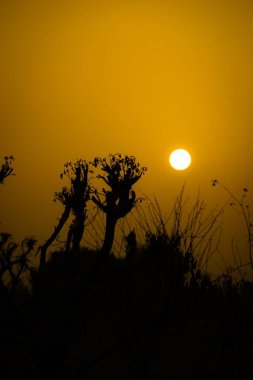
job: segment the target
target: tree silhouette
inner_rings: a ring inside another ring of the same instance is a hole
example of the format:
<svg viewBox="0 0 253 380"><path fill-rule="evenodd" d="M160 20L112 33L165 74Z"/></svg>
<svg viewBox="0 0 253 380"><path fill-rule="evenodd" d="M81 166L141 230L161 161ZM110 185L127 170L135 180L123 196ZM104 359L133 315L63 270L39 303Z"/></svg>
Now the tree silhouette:
<svg viewBox="0 0 253 380"><path fill-rule="evenodd" d="M133 208L137 201L135 192L132 187L141 177L146 172L147 168L145 167L140 167L139 163L137 163L134 156L127 156L122 157L121 154L110 154L108 158L95 158L93 165L100 168L103 173L98 175L98 178L103 180L108 189L103 188L101 194L96 191L94 196L92 198L93 202L105 213L106 217L105 237L101 251L104 255L108 255L110 252L113 244L116 224L119 219L126 216ZM103 195L104 200L100 200Z"/></svg>
<svg viewBox="0 0 253 380"><path fill-rule="evenodd" d="M70 260L69 256L70 252L77 254L79 251L81 241L84 229L84 224L86 216L86 204L89 198L90 191L90 187L88 183L88 178L89 168L87 162L79 158L75 163L69 162L65 163L63 173L60 174L60 178L67 177L70 182L70 187L64 186L62 191L55 193L54 201L59 201L64 205L64 210L54 231L48 239L40 248L41 253L39 269L38 271L40 279L45 268L46 256L47 250L59 234L67 221L72 210L74 215L74 219L69 229L66 246L66 261Z"/></svg>
<svg viewBox="0 0 253 380"><path fill-rule="evenodd" d="M87 202L90 198L90 194L91 188L89 184L88 175L90 171L88 164L86 161L80 159L76 162L74 164L70 163L65 164L65 171L61 174L68 177L71 183L70 195L71 203L71 210L73 214L74 218L69 228L66 245L66 268L73 267L75 261L78 256L80 249L80 243L83 236L84 230L84 224L87 217L87 207L86 209Z"/></svg>

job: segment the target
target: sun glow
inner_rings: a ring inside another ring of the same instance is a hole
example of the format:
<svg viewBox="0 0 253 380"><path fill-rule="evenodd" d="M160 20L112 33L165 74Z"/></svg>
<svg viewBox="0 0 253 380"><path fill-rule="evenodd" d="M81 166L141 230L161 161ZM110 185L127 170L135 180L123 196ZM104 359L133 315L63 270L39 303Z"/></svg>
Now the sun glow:
<svg viewBox="0 0 253 380"><path fill-rule="evenodd" d="M189 153L189 152L184 149L176 149L178 150L174 150L170 155L169 160L170 164L174 169L179 170L184 170L188 168L190 166L191 162L191 157Z"/></svg>

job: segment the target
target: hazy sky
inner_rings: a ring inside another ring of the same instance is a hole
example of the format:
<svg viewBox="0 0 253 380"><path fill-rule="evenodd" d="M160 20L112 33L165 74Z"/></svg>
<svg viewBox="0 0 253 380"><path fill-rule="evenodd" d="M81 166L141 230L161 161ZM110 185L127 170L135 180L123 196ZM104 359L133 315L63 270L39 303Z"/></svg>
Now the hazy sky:
<svg viewBox="0 0 253 380"><path fill-rule="evenodd" d="M253 4L250 0L164 1L58 0L1 0L0 5L0 26L1 58L0 62L1 100L0 149L1 155L14 154L16 177L10 178L0 190L1 228L12 232L18 239L31 234L45 239L52 229L60 208L52 202L54 192L62 188L59 178L64 162L81 158L88 159L117 152L135 155L140 163L148 167L148 172L136 187L149 194L155 193L163 207L169 208L185 180L190 194L200 188L204 199L211 205L224 201L222 193L211 188L210 180L217 177L238 195L245 185L253 192L253 152ZM168 164L169 153L176 147L184 147L192 153L192 167L183 173L173 171Z"/></svg>

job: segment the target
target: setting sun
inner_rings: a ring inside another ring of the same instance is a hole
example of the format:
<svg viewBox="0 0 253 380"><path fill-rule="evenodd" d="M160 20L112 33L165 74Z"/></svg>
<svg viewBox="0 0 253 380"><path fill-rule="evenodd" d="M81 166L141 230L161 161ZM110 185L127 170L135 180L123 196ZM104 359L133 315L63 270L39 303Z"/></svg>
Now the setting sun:
<svg viewBox="0 0 253 380"><path fill-rule="evenodd" d="M170 155L169 160L170 164L174 169L179 170L184 170L188 168L190 166L191 162L191 157L189 153L189 152L184 149L176 149L178 150L174 150Z"/></svg>

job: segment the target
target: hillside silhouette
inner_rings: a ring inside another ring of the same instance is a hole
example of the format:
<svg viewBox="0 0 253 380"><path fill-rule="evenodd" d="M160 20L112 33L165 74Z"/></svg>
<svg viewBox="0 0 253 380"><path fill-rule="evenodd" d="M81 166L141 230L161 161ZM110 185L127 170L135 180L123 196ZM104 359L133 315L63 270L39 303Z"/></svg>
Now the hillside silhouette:
<svg viewBox="0 0 253 380"><path fill-rule="evenodd" d="M188 216L186 224L182 225L183 191L176 200L169 230L157 202L150 204L150 215L145 214L141 207L143 199L137 196L133 187L147 171L146 167L141 167L134 157L116 154L103 158L95 158L93 162L78 160L74 163L66 163L61 177L68 184L55 194L55 201L62 203L63 210L53 231L45 242L38 242L33 238L26 238L19 244L14 241L10 233L0 232L0 379L69 379L73 380L110 378L115 379L212 379L216 377L226 379L253 379L253 369L251 357L253 338L253 283L243 276L240 266L230 269L226 269L214 278L208 271L208 263L216 248L217 221L223 210L204 216L204 204L198 197ZM93 204L105 217L104 236L98 249L91 249L81 245L89 220L89 203ZM145 238L139 242L137 230L130 227L124 238L124 256L119 258L113 252L113 244L118 223L129 215L136 207L139 211L134 215ZM4 184L8 177L13 174L13 156L5 157L0 170L0 184ZM67 235L62 248L56 250L51 247L67 225ZM93 177L100 181L102 188L94 187Z"/></svg>

